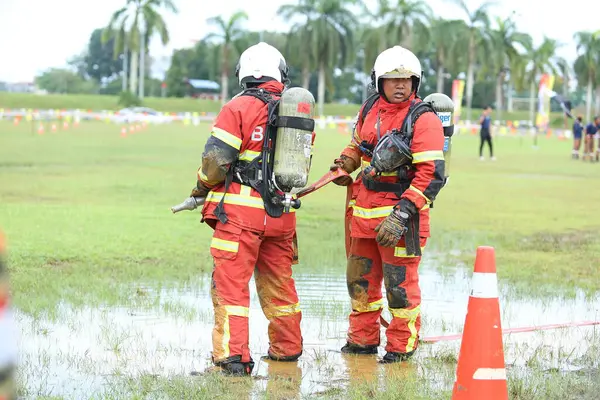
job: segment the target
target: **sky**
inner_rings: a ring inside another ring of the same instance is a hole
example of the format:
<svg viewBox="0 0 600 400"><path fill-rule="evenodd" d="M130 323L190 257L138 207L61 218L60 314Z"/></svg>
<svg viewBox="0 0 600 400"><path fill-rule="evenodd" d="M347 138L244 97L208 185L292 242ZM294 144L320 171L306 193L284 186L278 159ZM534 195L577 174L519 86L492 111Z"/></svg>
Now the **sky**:
<svg viewBox="0 0 600 400"><path fill-rule="evenodd" d="M124 4L126 0L0 0L0 81L17 82L32 82L35 76L52 67L66 67L68 59L85 50L92 31L107 24L112 13ZM278 5L297 2L293 0L224 0L218 1L196 0L174 0L179 10L178 15L164 15L171 37L171 42L165 47L156 37L150 45L150 55L157 60L152 75L160 78L169 65L169 57L174 49L193 46L194 41L202 38L214 29L206 23L206 19L218 15L228 17L237 10L245 10L249 17L245 25L248 29L259 30L265 27L271 30L285 31L288 25L275 15ZM506 18L514 11L518 29L531 34L536 43L540 43L544 35L557 39L564 44L558 54L572 61L577 53L573 35L576 31L585 30L595 31L600 28L597 15L588 7L584 6L586 0L571 0L566 4L553 8L547 0L498 0L490 15ZM446 18L464 18L462 11L447 0L428 0L436 15ZM471 9L479 5L482 1L466 0ZM374 5L377 0L364 0L369 5ZM264 4L262 10L257 7L257 3Z"/></svg>

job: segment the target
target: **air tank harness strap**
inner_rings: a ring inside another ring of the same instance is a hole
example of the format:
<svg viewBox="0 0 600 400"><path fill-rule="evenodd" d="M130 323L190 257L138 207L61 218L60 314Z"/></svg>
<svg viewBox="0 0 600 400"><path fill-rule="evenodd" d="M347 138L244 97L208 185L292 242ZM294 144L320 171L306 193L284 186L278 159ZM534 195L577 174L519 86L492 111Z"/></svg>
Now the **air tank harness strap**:
<svg viewBox="0 0 600 400"><path fill-rule="evenodd" d="M276 127L285 127L307 131L312 133L314 131L315 123L314 119L300 117L288 116L278 116L276 120Z"/></svg>

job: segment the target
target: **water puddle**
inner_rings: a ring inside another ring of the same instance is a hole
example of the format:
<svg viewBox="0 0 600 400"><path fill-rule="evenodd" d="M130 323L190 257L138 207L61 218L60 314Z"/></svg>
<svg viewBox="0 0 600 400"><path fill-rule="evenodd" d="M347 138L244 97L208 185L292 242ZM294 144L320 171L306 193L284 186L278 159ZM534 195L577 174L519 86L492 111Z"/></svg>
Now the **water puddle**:
<svg viewBox="0 0 600 400"><path fill-rule="evenodd" d="M192 372L201 372L210 368L211 334L213 320L212 305L209 294L210 275L201 278L194 287L154 290L149 287L134 290L136 296L154 300L146 308L134 300L131 307L75 310L64 304L59 307L55 321L33 318L17 312L21 337L19 347L21 362L19 379L30 395L59 395L68 398L81 398L113 390L111 382L119 378L137 379L144 376L161 377L189 377ZM309 394L322 393L347 386L350 382L380 379L394 369L403 373L422 375L439 385L451 388L460 340L440 341L432 344L422 343L414 362L391 366L378 364L375 357L357 357L342 355L339 350L345 342L349 301L343 272L336 274L302 274L298 267L295 277L303 314L304 354L297 363L266 362L259 359L268 350L267 321L260 308L253 279L251 283L250 349L255 362L253 392L270 390L269 385L276 385L278 391L290 389L289 398ZM578 360L586 353L589 343L600 343L600 327L588 326L537 332L508 334L504 336L506 362L509 367L569 370L578 369ZM471 271L457 268L440 272L424 263L421 274L422 306L422 338L461 333L467 309ZM579 294L574 298L515 298L510 289L500 285L500 300L503 328L516 328L575 321L600 319L600 296L591 299ZM444 368L419 368L432 360L447 364ZM385 335L382 329L380 355L384 353ZM388 322L391 316L387 310L382 314Z"/></svg>

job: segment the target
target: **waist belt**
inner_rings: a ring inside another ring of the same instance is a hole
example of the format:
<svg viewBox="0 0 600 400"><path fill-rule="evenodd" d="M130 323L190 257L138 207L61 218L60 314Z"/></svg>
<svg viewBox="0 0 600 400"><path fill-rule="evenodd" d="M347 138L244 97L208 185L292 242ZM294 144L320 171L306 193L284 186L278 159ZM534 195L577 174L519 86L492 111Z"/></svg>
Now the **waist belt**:
<svg viewBox="0 0 600 400"><path fill-rule="evenodd" d="M406 181L402 180L396 183L375 181L375 180L363 174L362 177L362 181L365 187L369 190L380 192L389 192L396 193L400 196L404 191L408 189L410 185L410 181Z"/></svg>

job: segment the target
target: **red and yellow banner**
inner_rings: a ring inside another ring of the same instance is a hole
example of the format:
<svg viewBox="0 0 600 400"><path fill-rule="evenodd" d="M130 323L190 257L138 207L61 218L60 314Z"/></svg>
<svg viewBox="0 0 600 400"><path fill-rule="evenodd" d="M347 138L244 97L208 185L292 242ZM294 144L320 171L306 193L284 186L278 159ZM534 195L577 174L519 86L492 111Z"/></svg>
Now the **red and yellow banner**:
<svg viewBox="0 0 600 400"><path fill-rule="evenodd" d="M452 98L454 105L454 123L458 122L460 118L462 106L462 102L465 83L465 81L457 79L453 81L452 88Z"/></svg>
<svg viewBox="0 0 600 400"><path fill-rule="evenodd" d="M555 78L554 75L547 74L543 74L540 79L539 89L538 94L538 112L536 118L536 125L538 129L542 130L546 130L549 124L550 108L551 94Z"/></svg>

